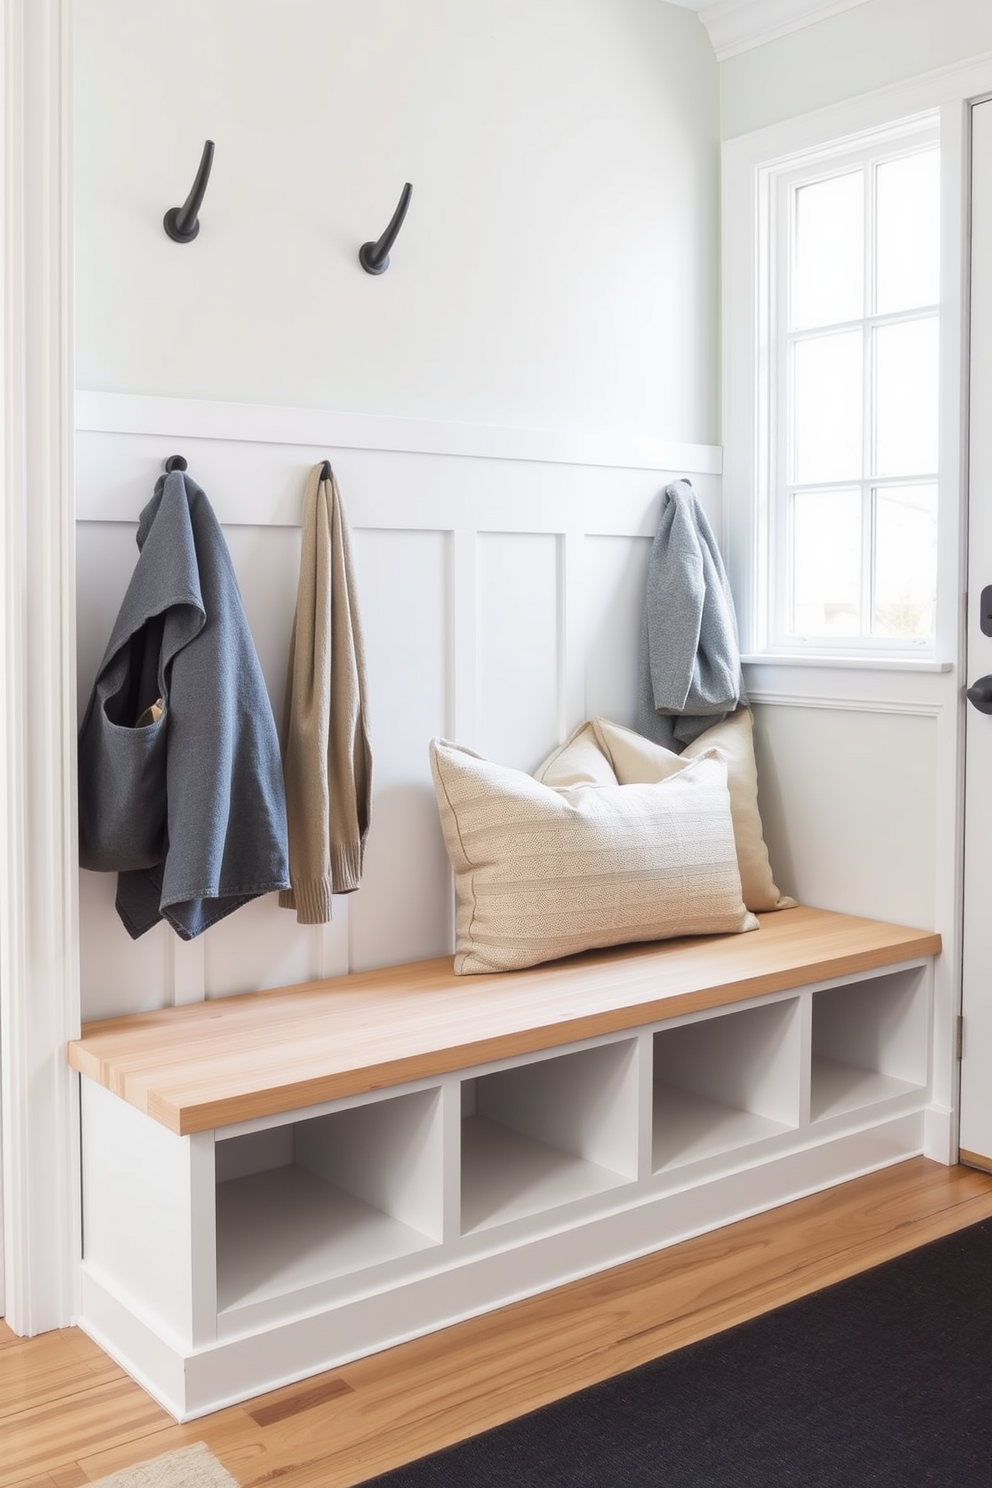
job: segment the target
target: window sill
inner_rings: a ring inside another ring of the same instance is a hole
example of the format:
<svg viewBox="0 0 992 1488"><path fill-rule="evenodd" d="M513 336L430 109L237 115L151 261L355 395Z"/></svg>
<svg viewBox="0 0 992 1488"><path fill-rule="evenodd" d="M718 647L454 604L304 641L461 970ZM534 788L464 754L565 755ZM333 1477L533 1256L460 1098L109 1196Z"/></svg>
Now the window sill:
<svg viewBox="0 0 992 1488"><path fill-rule="evenodd" d="M953 672L953 663L932 658L877 656L832 655L813 653L769 653L745 653L740 659L745 665L810 667L854 670L906 672L938 674Z"/></svg>

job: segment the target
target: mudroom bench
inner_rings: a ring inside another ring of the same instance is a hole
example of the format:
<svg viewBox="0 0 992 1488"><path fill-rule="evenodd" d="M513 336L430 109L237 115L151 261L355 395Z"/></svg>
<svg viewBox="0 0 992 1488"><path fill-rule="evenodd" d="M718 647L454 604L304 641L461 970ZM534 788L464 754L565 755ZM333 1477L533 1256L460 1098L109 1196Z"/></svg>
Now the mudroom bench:
<svg viewBox="0 0 992 1488"><path fill-rule="evenodd" d="M515 973L456 977L447 958L96 1022L69 1044L69 1061L81 1076L83 1245L81 1326L179 1419L187 1419L921 1152L929 1093L933 933L801 907L763 915L757 932L599 951Z"/></svg>

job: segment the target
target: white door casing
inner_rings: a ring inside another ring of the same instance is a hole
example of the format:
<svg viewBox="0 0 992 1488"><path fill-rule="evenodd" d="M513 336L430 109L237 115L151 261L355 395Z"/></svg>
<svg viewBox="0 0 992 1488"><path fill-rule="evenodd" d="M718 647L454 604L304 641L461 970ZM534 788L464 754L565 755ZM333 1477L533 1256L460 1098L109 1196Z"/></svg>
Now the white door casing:
<svg viewBox="0 0 992 1488"><path fill-rule="evenodd" d="M992 883L992 715L967 707L963 966L960 1146L964 1159L992 1168L992 995L992 916L989 902ZM992 583L992 285L992 100L976 105L972 112L971 364L970 469L967 645L967 677L969 685L992 673L992 638L981 631L981 590Z"/></svg>
<svg viewBox="0 0 992 1488"><path fill-rule="evenodd" d="M20 1335L66 1325L75 1315L79 1243L77 1096L64 1051L79 1017L75 781L75 605L72 455L71 0L0 0L3 90L1 168L4 207L0 265L3 280L0 421L3 491L0 513L0 581L3 611L0 662L0 1094L2 1105L4 1300L7 1322Z"/></svg>

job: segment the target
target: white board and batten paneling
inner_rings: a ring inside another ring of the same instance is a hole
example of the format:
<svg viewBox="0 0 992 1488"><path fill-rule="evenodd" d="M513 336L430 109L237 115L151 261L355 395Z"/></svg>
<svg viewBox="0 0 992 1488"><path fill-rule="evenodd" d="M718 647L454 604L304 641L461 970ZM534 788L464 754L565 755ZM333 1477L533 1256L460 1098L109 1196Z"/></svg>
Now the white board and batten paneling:
<svg viewBox="0 0 992 1488"><path fill-rule="evenodd" d="M135 560L136 521L168 454L183 453L224 524L277 720L281 715L287 649L297 583L303 486L308 467L326 456L334 465L351 528L368 658L376 798L362 888L336 900L330 926L303 929L270 895L238 911L190 944L163 925L133 943L115 916L113 875L79 874L83 1021L449 953L452 948L452 891L426 751L431 735L447 736L507 765L530 771L584 717L600 714L631 726L635 719L640 625L647 563L664 484L688 474L718 531L721 523L720 453L711 447L291 409L82 393L77 414L78 686L82 709ZM762 815L778 886L809 904L929 928L943 926L939 778L951 677L945 675L754 665L747 668L755 713ZM943 1057L954 991L938 969L934 1092L926 1150L947 1161L953 1153L952 1061Z"/></svg>
<svg viewBox="0 0 992 1488"><path fill-rule="evenodd" d="M307 471L318 459L331 458L351 530L368 664L374 767L374 811L361 890L336 900L330 926L304 929L270 895L245 907L189 944L162 925L132 943L115 915L115 876L80 872L83 1020L443 954L452 949L452 892L429 769L428 740L447 736L507 765L532 771L581 718L599 713L629 724L634 720L640 623L647 561L665 483L688 475L714 524L720 522L719 451L707 446L653 444L632 438L465 426L291 409L83 393L77 411L78 691L82 711L136 558L135 524L168 455L181 452L224 526L276 717L281 718L286 662L298 574L303 489Z"/></svg>

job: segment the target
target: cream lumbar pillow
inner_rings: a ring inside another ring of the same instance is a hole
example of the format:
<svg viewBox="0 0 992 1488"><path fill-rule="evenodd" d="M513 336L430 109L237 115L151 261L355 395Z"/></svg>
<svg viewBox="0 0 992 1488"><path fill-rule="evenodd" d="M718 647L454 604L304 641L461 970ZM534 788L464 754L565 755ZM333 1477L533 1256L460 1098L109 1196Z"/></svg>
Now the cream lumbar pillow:
<svg viewBox="0 0 992 1488"><path fill-rule="evenodd" d="M455 972L461 974L515 970L597 947L691 935L737 933L758 927L743 903L730 810L726 764L718 751L705 752L668 779L653 784L550 787L523 772L497 765L447 740L431 740L430 756L445 844L454 870L457 902Z"/></svg>
<svg viewBox="0 0 992 1488"><path fill-rule="evenodd" d="M600 744L591 721L587 721L576 728L559 748L554 751L534 773L535 780L557 787L580 785L619 785L619 780Z"/></svg>
<svg viewBox="0 0 992 1488"><path fill-rule="evenodd" d="M667 779L687 762L715 748L726 758L728 770L728 784L744 901L751 911L764 911L795 907L795 900L781 894L773 879L758 803L758 788L753 739L753 719L750 710L744 707L706 731L677 755L631 730L598 717L590 722L600 747L621 784L646 783Z"/></svg>

